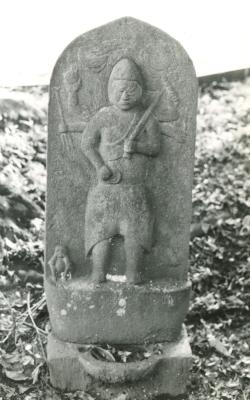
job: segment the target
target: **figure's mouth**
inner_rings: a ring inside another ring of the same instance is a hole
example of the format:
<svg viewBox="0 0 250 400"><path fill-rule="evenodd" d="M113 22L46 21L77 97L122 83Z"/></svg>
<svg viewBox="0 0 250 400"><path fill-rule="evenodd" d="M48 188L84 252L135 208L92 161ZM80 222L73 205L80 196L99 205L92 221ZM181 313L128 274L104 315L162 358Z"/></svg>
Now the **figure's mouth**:
<svg viewBox="0 0 250 400"><path fill-rule="evenodd" d="M123 106L130 106L132 102L131 101L130 99L124 99L120 101L119 104Z"/></svg>

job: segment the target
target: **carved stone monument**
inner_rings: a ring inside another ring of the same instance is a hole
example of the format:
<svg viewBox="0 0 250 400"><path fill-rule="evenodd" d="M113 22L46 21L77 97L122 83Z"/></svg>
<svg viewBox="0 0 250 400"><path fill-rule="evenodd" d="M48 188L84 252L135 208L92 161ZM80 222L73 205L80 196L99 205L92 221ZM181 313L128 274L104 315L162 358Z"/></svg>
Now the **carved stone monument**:
<svg viewBox="0 0 250 400"><path fill-rule="evenodd" d="M51 79L49 111L46 254L45 288L52 329L48 344L48 359L52 385L67 390L85 390L99 399L151 399L167 394L175 396L185 393L188 374L191 362L191 352L183 322L188 309L190 286L187 275L188 267L189 237L197 96L197 82L192 62L179 43L165 33L147 24L132 18L123 18L78 37L69 45L58 60ZM93 355L93 347L106 345L140 350L146 355L144 359L124 363L97 359Z"/></svg>

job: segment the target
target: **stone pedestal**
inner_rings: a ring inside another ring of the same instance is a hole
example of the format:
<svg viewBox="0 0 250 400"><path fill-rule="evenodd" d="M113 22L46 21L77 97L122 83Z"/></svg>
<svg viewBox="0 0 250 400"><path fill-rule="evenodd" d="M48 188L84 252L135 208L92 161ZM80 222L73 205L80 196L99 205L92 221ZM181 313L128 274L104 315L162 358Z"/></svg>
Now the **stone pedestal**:
<svg viewBox="0 0 250 400"><path fill-rule="evenodd" d="M79 278L64 282L60 282L56 285L49 281L45 282L46 296L53 332L61 340L86 344L90 343L125 344L139 344L170 341L176 339L180 332L183 321L187 313L191 286L190 281L183 284L170 285L165 282L154 282L139 286L122 283L109 282L97 285L89 284L86 280Z"/></svg>
<svg viewBox="0 0 250 400"><path fill-rule="evenodd" d="M178 340L171 342L165 342L160 344L162 354L158 355L153 355L144 361L125 363L116 363L97 360L87 351L82 352L83 345L70 343L59 340L50 334L48 344L48 359L51 382L54 387L69 391L83 390L90 394L97 400L143 400L148 399L167 398L162 396L180 396L185 394L187 381L192 358L191 351L184 325ZM144 350L148 352L153 352L154 345L147 345Z"/></svg>

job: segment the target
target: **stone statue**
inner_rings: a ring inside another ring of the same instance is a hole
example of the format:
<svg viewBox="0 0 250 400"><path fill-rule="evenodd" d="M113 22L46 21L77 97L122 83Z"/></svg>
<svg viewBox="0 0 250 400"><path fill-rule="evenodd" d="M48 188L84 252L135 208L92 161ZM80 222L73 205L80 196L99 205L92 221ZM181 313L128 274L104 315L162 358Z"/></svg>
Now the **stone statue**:
<svg viewBox="0 0 250 400"><path fill-rule="evenodd" d="M191 359L191 351L184 323L188 309L191 286L188 275L189 235L191 216L191 197L196 124L197 82L191 60L181 45L167 34L143 22L126 17L84 34L72 42L58 59L51 77L48 128L47 196L46 213L46 254L44 286L52 330L48 338L48 362L52 386L69 391L84 390L95 398L106 400L122 398L129 400L151 400L169 395L178 396L185 394ZM104 345L129 347L132 354L140 349L151 356L142 360L124 363L107 361L95 358L91 349Z"/></svg>
<svg viewBox="0 0 250 400"><path fill-rule="evenodd" d="M61 278L64 282L71 271L72 267L66 250L63 246L59 245L58 244L55 248L55 252L51 258L48 262L50 268L52 281L55 283Z"/></svg>
<svg viewBox="0 0 250 400"><path fill-rule="evenodd" d="M99 283L105 281L110 256L111 240L114 236L119 235L123 236L126 259L126 274L128 283L140 283L141 279L140 271L144 252L149 252L151 248L154 217L145 183L147 172L147 157L157 157L160 150L160 127L155 117L151 114L132 140L131 136L145 114L145 110L142 105L144 82L138 67L132 59L122 58L114 67L110 75L108 83L108 93L110 105L99 110L86 127L82 142L83 150L95 169L98 179L97 184L89 191L86 210L85 241L86 255L92 253L93 259L93 265L92 280Z"/></svg>

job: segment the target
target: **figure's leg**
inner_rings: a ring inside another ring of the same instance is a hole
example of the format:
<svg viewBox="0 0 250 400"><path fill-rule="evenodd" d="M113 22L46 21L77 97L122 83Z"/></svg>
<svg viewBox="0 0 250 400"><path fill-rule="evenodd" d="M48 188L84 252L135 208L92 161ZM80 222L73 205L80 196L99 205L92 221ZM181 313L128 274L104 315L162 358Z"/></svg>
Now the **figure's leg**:
<svg viewBox="0 0 250 400"><path fill-rule="evenodd" d="M91 277L91 281L95 283L100 283L105 281L106 279L106 273L108 265L109 259L109 252L110 246L109 239L105 239L95 245L92 251L93 265L93 267Z"/></svg>
<svg viewBox="0 0 250 400"><path fill-rule="evenodd" d="M126 264L126 270L127 282L130 283L137 284L141 283L142 279L141 274L141 270L144 250L134 237L125 237L124 246L125 244Z"/></svg>
<svg viewBox="0 0 250 400"><path fill-rule="evenodd" d="M68 272L69 272L69 268L67 267L65 267L65 269L62 274L62 279L65 280L66 280Z"/></svg>

